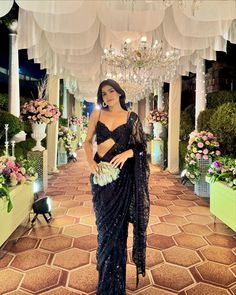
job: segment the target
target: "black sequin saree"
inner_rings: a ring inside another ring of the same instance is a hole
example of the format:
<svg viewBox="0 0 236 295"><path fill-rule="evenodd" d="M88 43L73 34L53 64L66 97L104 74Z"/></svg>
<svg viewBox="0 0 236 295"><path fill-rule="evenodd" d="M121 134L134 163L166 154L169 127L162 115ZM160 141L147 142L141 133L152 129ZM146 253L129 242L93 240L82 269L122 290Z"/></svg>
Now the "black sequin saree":
<svg viewBox="0 0 236 295"><path fill-rule="evenodd" d="M133 245L132 258L136 266L137 272L137 285L139 274L145 275L146 239L146 231L149 215L149 203L148 184L149 170L146 151L146 142L141 123L138 117L135 113L131 112L127 123L120 126L111 132L104 123L98 121L96 129L97 141L101 142L109 138L113 139L115 143L102 158L96 153L94 158L96 162L104 161L109 162L116 155L129 149L133 149L134 157L126 161L120 172L119 178L106 186L100 186L93 183L93 174L90 178L92 189L94 211L95 211L98 234L97 265L97 269L99 273L99 279L97 289L97 295L122 295L126 294L125 289L126 271L127 249L126 245L128 233L128 226L129 222L133 223Z"/></svg>

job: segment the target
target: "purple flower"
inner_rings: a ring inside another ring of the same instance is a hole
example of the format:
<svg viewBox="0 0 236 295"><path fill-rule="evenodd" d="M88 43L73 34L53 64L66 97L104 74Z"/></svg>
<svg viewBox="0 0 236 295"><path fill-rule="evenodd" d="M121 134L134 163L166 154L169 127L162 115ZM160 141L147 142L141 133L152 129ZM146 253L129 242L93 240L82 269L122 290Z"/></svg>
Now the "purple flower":
<svg viewBox="0 0 236 295"><path fill-rule="evenodd" d="M222 165L219 161L214 161L213 165L214 163L214 168L217 170L221 170L219 169L223 166Z"/></svg>

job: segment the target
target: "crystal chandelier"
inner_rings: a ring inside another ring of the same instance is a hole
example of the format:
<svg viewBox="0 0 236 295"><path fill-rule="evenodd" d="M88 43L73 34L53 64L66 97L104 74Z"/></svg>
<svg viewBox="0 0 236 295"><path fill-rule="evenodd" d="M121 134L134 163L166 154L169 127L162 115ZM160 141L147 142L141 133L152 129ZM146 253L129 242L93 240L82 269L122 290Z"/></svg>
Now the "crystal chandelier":
<svg viewBox="0 0 236 295"><path fill-rule="evenodd" d="M152 80L168 81L169 75L170 73L174 73L180 56L179 50L175 49L168 51L164 50L164 43L161 41L156 41L152 44L148 44L146 37L142 37L136 49L131 44L131 40L127 39L120 50L117 50L111 47L104 50L104 54L102 58L103 74L104 72L106 78L111 78L120 82L121 83L131 83L134 85L141 84L144 89L152 89Z"/></svg>
<svg viewBox="0 0 236 295"><path fill-rule="evenodd" d="M135 72L143 68L148 69L161 65L164 66L174 62L179 59L180 55L179 50L175 49L168 51L164 51L163 42L157 40L152 44L148 44L146 36L145 36L140 39L139 45L136 49L131 46L131 40L127 38L120 51L115 50L111 45L109 49L104 49L104 54L102 58L102 62L110 66L117 67L124 69L131 69Z"/></svg>

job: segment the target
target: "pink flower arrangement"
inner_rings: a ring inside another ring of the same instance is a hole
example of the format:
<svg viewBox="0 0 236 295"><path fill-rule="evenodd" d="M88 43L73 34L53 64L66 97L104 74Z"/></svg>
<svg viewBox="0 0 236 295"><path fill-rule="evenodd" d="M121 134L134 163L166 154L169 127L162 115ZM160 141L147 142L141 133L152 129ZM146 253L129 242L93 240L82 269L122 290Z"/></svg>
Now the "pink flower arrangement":
<svg viewBox="0 0 236 295"><path fill-rule="evenodd" d="M154 111L151 111L147 118L147 119L149 123L160 122L163 126L167 126L168 122L168 113L164 111L152 110Z"/></svg>
<svg viewBox="0 0 236 295"><path fill-rule="evenodd" d="M194 136L190 138L189 143L187 147L187 153L185 157L185 166L187 170L186 176L191 175L191 180L189 176L190 181L194 183L197 181L200 176L200 171L198 165L198 161L202 159L205 160L212 159L212 161L215 157L220 156L221 153L219 149L219 143L214 135L210 132L204 131L200 131L202 132L194 133Z"/></svg>
<svg viewBox="0 0 236 295"><path fill-rule="evenodd" d="M28 102L27 102L22 106L21 111L20 119L23 123L23 121L33 123L37 122L38 123L44 123L49 124L58 120L61 114L57 106L50 103L45 99L41 98L37 98L39 99L32 100Z"/></svg>
<svg viewBox="0 0 236 295"><path fill-rule="evenodd" d="M80 119L79 118L75 116L71 116L69 119L69 124L72 125L80 125Z"/></svg>

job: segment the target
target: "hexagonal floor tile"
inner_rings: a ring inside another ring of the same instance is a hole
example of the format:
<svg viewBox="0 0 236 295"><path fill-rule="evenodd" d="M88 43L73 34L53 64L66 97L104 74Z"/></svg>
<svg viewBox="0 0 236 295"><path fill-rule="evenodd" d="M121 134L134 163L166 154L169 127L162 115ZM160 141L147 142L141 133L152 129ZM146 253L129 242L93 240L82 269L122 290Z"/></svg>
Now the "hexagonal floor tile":
<svg viewBox="0 0 236 295"><path fill-rule="evenodd" d="M82 205L81 204L81 202L76 200L65 200L67 201L62 201L60 205L60 207L70 208L74 208L74 207Z"/></svg>
<svg viewBox="0 0 236 295"><path fill-rule="evenodd" d="M7 267L14 257L14 256L8 253L6 255L6 253L2 251L2 253L0 250L0 269L3 268Z"/></svg>
<svg viewBox="0 0 236 295"><path fill-rule="evenodd" d="M33 228L31 232L30 233L31 236L33 236L41 238L47 237L51 236L56 235L58 234L60 229L58 227L46 226L40 226L42 227Z"/></svg>
<svg viewBox="0 0 236 295"><path fill-rule="evenodd" d="M209 261L201 265L197 266L196 267L196 268L200 274L204 281L212 282L224 286L228 286L235 282L235 277L231 271L230 271L228 266L223 265Z"/></svg>
<svg viewBox="0 0 236 295"><path fill-rule="evenodd" d="M173 215L171 214L169 215L167 215L163 217L163 220L168 223L179 225L182 225L188 223L186 219L185 218L185 217Z"/></svg>
<svg viewBox="0 0 236 295"><path fill-rule="evenodd" d="M64 228L63 233L65 234L76 238L77 237L88 235L92 233L92 227L90 226L83 225L79 224L75 224L77 225L68 226Z"/></svg>
<svg viewBox="0 0 236 295"><path fill-rule="evenodd" d="M161 224L156 224L151 226L151 230L155 233L161 235L167 236L171 236L175 234L180 233L180 232L179 228L175 225L168 224L164 223L159 223Z"/></svg>
<svg viewBox="0 0 236 295"><path fill-rule="evenodd" d="M206 225L212 223L213 219L211 216L208 216L196 214L192 214L187 216L186 215L186 219L190 222L192 223Z"/></svg>
<svg viewBox="0 0 236 295"><path fill-rule="evenodd" d="M228 226L223 223L219 222L215 223L213 223L208 225L209 228L213 231L217 233L223 234L230 235L234 236L235 234L235 232L228 227Z"/></svg>
<svg viewBox="0 0 236 295"><path fill-rule="evenodd" d="M181 246L192 249L197 249L206 245L208 244L200 237L193 235L192 235L185 233L180 233L182 234L175 235L173 238L179 246Z"/></svg>
<svg viewBox="0 0 236 295"><path fill-rule="evenodd" d="M23 237L19 239L15 245L15 240L11 240L7 242L8 243L4 246L4 250L6 250L13 253L17 253L31 249L36 247L37 243L38 243L38 239L36 239L28 237Z"/></svg>
<svg viewBox="0 0 236 295"><path fill-rule="evenodd" d="M210 216L211 214L209 208L210 207L200 206L192 206L194 207L189 207L190 211L193 213L199 214L202 215L206 215Z"/></svg>
<svg viewBox="0 0 236 295"><path fill-rule="evenodd" d="M164 264L160 266L151 271L153 278L155 284L174 291L179 291L194 283L194 282L189 272L185 269L181 267L176 266L172 265Z"/></svg>
<svg viewBox="0 0 236 295"><path fill-rule="evenodd" d="M80 206L78 207L74 207L69 209L67 213L67 215L73 216L76 217L80 217L88 215L92 214L91 213L91 208L87 207Z"/></svg>
<svg viewBox="0 0 236 295"><path fill-rule="evenodd" d="M55 208L53 211L53 215L54 219L56 217L64 216L66 214L67 210L67 208L59 207L60 208Z"/></svg>
<svg viewBox="0 0 236 295"><path fill-rule="evenodd" d="M151 205L150 211L150 215L158 216L159 217L167 215L170 213L167 208L163 207L161 207L153 205L152 207Z"/></svg>
<svg viewBox="0 0 236 295"><path fill-rule="evenodd" d="M0 294L5 294L9 292L17 289L23 277L23 274L10 269L3 269L5 270L0 270Z"/></svg>
<svg viewBox="0 0 236 295"><path fill-rule="evenodd" d="M169 248L175 245L175 244L174 240L170 237L154 234L147 236L147 244L150 248L151 247L159 249L164 249Z"/></svg>
<svg viewBox="0 0 236 295"><path fill-rule="evenodd" d="M12 267L20 269L25 271L26 270L45 264L47 262L49 255L49 254L43 252L38 250L29 250L29 251L22 253L18 254L14 259L11 264Z"/></svg>
<svg viewBox="0 0 236 295"><path fill-rule="evenodd" d="M160 223L160 221L158 217L156 216L150 215L149 218L149 223L148 224L149 226L155 224Z"/></svg>
<svg viewBox="0 0 236 295"><path fill-rule="evenodd" d="M91 251L92 251L96 249L98 245L97 241L97 237L98 236L90 234L92 235L89 235L81 237L75 239L74 242L73 246L84 250Z"/></svg>
<svg viewBox="0 0 236 295"><path fill-rule="evenodd" d="M96 224L96 220L94 215L90 215L86 216L82 216L80 219L80 224L90 225L91 226L95 226Z"/></svg>
<svg viewBox="0 0 236 295"><path fill-rule="evenodd" d="M60 216L62 217L58 217L52 220L51 225L53 226L60 227L68 225L70 225L74 224L76 219L74 217L68 216Z"/></svg>
<svg viewBox="0 0 236 295"><path fill-rule="evenodd" d="M166 190L163 192L169 195L176 195L174 196L178 195L182 195L183 194L181 190Z"/></svg>
<svg viewBox="0 0 236 295"><path fill-rule="evenodd" d="M224 247L231 248L235 248L236 246L236 239L234 237L225 235L217 234L213 234L205 237L205 239L209 241L212 245Z"/></svg>
<svg viewBox="0 0 236 295"><path fill-rule="evenodd" d="M217 287L203 283L198 283L197 285L186 291L186 294L189 295L208 295L206 294L213 295L230 295L230 293L226 290L219 287Z"/></svg>
<svg viewBox="0 0 236 295"><path fill-rule="evenodd" d="M190 214L191 213L189 209L187 207L172 205L174 206L168 206L168 208L173 215L182 216L186 216Z"/></svg>
<svg viewBox="0 0 236 295"><path fill-rule="evenodd" d="M63 287L58 287L60 288L55 288L49 291L44 292L41 294L46 295L75 295L79 293L75 292L74 292Z"/></svg>
<svg viewBox="0 0 236 295"><path fill-rule="evenodd" d="M233 295L234 294L235 295L236 293L236 285L235 285L231 288L230 289Z"/></svg>
<svg viewBox="0 0 236 295"><path fill-rule="evenodd" d="M182 226L183 231L190 234L199 235L204 236L202 235L207 235L213 232L206 226L201 224L197 224L191 223L192 224L187 224Z"/></svg>
<svg viewBox="0 0 236 295"><path fill-rule="evenodd" d="M20 291L21 290L16 290L18 291L14 291L7 294L9 295L28 295L31 293Z"/></svg>
<svg viewBox="0 0 236 295"><path fill-rule="evenodd" d="M39 267L26 272L25 276L21 285L21 287L32 292L40 292L40 293L44 290L50 287L56 286L58 284L61 271L56 269L51 268L46 266L41 266Z"/></svg>
<svg viewBox="0 0 236 295"><path fill-rule="evenodd" d="M69 270L74 269L81 266L89 263L89 259L90 257L89 253L76 248L73 248L56 254L54 259L53 264L59 267L64 268Z"/></svg>
<svg viewBox="0 0 236 295"><path fill-rule="evenodd" d="M126 289L131 291L135 291L137 290L136 285L136 268L134 265L128 264L127 263L126 272ZM141 276L143 275L139 275L139 282L138 289L143 288L146 286L150 285L150 280L148 274L148 272L147 271L145 277Z"/></svg>
<svg viewBox="0 0 236 295"><path fill-rule="evenodd" d="M236 262L236 257L234 253L229 249L215 246L209 246L206 248L201 250L202 253L207 259L208 260L228 265L232 264Z"/></svg>
<svg viewBox="0 0 236 295"><path fill-rule="evenodd" d="M173 200L174 205L185 207L189 207L194 205L194 204L193 202L188 200L179 199L177 200Z"/></svg>
<svg viewBox="0 0 236 295"><path fill-rule="evenodd" d="M162 289L155 287L149 287L137 293L134 294L143 295L174 295L177 293L168 292L170 291L165 291Z"/></svg>
<svg viewBox="0 0 236 295"><path fill-rule="evenodd" d="M94 264L92 264L80 268L76 270L71 272L70 275L68 286L75 289L79 291L82 291L88 293L95 292L97 286L98 278L98 273Z"/></svg>
<svg viewBox="0 0 236 295"><path fill-rule="evenodd" d="M53 252L55 252L67 249L67 248L71 247L72 243L72 238L70 237L60 235L55 237L44 239L42 242L40 246L40 248Z"/></svg>
<svg viewBox="0 0 236 295"><path fill-rule="evenodd" d="M175 246L165 250L162 252L164 256L166 261L170 263L176 264L181 266L188 267L195 264L202 261L195 251L188 249Z"/></svg>
<svg viewBox="0 0 236 295"><path fill-rule="evenodd" d="M163 199L158 199L155 201L157 206L161 206L166 207L172 205L173 205L172 201Z"/></svg>
<svg viewBox="0 0 236 295"><path fill-rule="evenodd" d="M164 261L162 256L161 251L151 248L147 247L146 250L146 266L147 268L151 268L155 266L156 266ZM132 260L132 251L131 249L128 253L129 263L134 264Z"/></svg>

